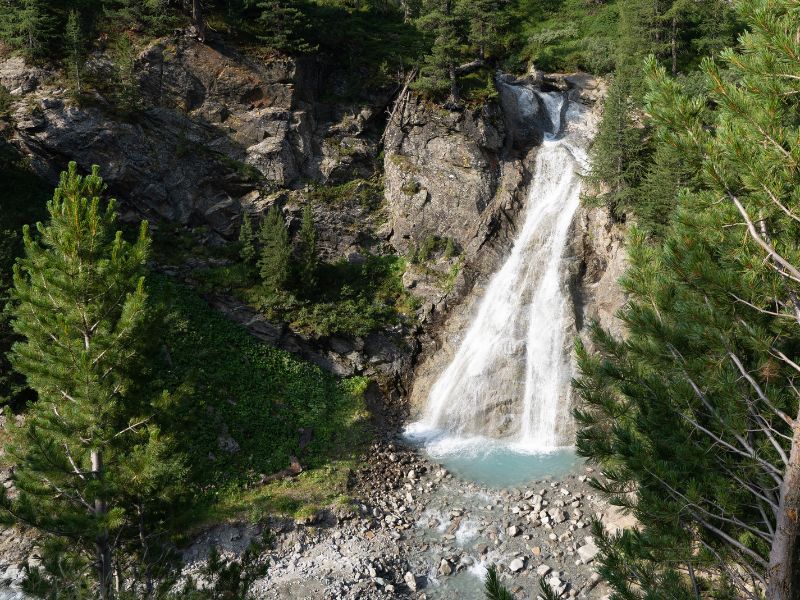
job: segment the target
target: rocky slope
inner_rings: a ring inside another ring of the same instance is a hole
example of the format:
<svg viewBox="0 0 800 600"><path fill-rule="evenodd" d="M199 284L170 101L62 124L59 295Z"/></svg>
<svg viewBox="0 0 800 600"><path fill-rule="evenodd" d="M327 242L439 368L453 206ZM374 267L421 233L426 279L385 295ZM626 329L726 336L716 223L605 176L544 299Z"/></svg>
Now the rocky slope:
<svg viewBox="0 0 800 600"><path fill-rule="evenodd" d="M131 118L116 112L111 91L104 95L97 91L81 107L74 104L55 73L28 66L18 57L0 60L0 82L17 101L13 106L11 141L28 156L35 171L53 182L68 160L75 160L81 165L102 164L104 178L134 217L171 220L189 226L206 225L223 237L235 235L242 210L263 210L262 198L271 188L296 184L303 178L321 182L346 180L358 175L370 176L377 138L369 132L380 125L380 113L389 97L377 93L372 104L329 104L319 100L320 90L336 83L324 78L322 66L312 61L278 57L265 61L254 60L219 40L202 44L191 38L180 35L152 43L140 51L134 66L140 110ZM114 81L113 66L104 53L92 55L87 68L93 81Z"/></svg>

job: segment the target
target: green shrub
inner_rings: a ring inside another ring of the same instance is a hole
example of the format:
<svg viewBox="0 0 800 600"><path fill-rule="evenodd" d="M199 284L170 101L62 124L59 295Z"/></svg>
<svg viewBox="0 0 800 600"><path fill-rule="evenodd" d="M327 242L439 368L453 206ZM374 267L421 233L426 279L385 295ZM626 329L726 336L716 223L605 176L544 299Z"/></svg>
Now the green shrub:
<svg viewBox="0 0 800 600"><path fill-rule="evenodd" d="M0 84L0 118L7 117L10 113L12 103L13 99L10 93L7 88Z"/></svg>

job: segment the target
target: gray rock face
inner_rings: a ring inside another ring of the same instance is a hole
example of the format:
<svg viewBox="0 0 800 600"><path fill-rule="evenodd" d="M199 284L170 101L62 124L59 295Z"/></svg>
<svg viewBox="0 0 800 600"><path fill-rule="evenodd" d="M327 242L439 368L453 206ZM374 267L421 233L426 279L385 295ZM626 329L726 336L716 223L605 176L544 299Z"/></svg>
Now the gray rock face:
<svg viewBox="0 0 800 600"><path fill-rule="evenodd" d="M576 219L574 241L574 251L579 260L575 264L576 270L573 275L572 283L573 293L577 310L576 319L579 325L595 320L604 328L617 337L621 337L625 334L623 324L615 315L624 306L626 299L624 292L618 283L627 268L627 253L624 246L626 227L622 224L614 221L605 207L582 207ZM584 342L591 348L591 341L585 334L585 329L579 329Z"/></svg>
<svg viewBox="0 0 800 600"><path fill-rule="evenodd" d="M502 116L497 106L490 105L481 111L449 112L429 105L417 96L410 95L405 99L401 99L402 105L387 128L384 159L386 196L390 209L392 232L391 242L400 252L407 252L411 246L420 244L428 237L452 238L463 248L469 244L474 227L489 205L496 191L500 178L499 156L502 148L504 134Z"/></svg>
<svg viewBox="0 0 800 600"><path fill-rule="evenodd" d="M372 121L381 111L383 98L375 97L376 106L327 105L316 100L322 70L315 62L281 58L260 63L220 43L201 44L189 38L177 37L158 41L143 51L135 62L143 110L129 121L119 117L105 98L97 95L87 108L70 105L63 90L50 83L46 72L26 66L18 57L0 61L0 82L22 100L14 106L12 141L30 157L36 172L54 182L68 160L76 160L82 168L99 163L106 181L133 218L166 219L190 226L205 225L224 237L234 236L243 205L253 212L252 191L267 187L295 185L302 177L327 183L371 174L377 143ZM97 78L111 78L111 64L100 54L91 58L88 66Z"/></svg>
<svg viewBox="0 0 800 600"><path fill-rule="evenodd" d="M41 83L49 79L48 73L42 69L36 68L26 64L21 57L13 57L1 62L0 63L0 84L8 90L12 96L20 96L35 91Z"/></svg>
<svg viewBox="0 0 800 600"><path fill-rule="evenodd" d="M513 245L520 208L524 205L537 147L533 145L552 124L523 115L515 80L499 76L500 108L466 115L437 113L420 101L410 99L402 110L402 118L396 116L387 129L386 166L386 194L390 208L392 232L390 242L403 252L429 235L447 236L449 231L461 231L458 240L464 250L462 268L451 289L445 292L429 284L423 274L407 273L404 284L425 300L422 317L429 335L422 338L422 352L415 369L410 399L413 411L423 407L431 387L454 355L477 307L490 276L497 271ZM621 324L614 315L626 301L617 281L625 269L624 226L614 222L603 209L581 208L573 222L572 245L568 252L569 280L575 307L575 326L582 335L587 320L596 319L615 334L622 334ZM590 108L598 106L605 90L602 84L586 75L538 77L542 89L559 90ZM461 175L451 156L469 157L474 162L468 173ZM429 140L446 139L449 145L448 152L433 152L438 146ZM490 128L502 139L482 134ZM466 126L479 120L483 126ZM497 170L483 166L498 164Z"/></svg>

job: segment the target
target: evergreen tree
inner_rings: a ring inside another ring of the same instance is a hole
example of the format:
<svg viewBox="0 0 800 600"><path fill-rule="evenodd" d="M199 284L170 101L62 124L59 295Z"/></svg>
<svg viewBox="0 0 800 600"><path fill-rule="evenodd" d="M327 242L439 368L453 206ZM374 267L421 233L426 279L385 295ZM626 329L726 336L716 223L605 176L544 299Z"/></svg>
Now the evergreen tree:
<svg viewBox="0 0 800 600"><path fill-rule="evenodd" d="M12 369L11 365L6 355L16 339L10 324L10 316L5 307L8 299L12 268L18 252L18 237L15 231L7 230L0 230L0 404L13 403L19 398L19 394L25 387L24 379Z"/></svg>
<svg viewBox="0 0 800 600"><path fill-rule="evenodd" d="M603 540L603 573L621 599L658 597L701 598L711 589L719 596L788 600L800 597L800 518L800 407L795 381L800 371L795 359L800 348L800 216L797 212L800 196L798 97L800 74L797 7L789 0L741 0L736 7L751 30L740 38L740 50L725 50L717 61L703 61L708 84L706 94L691 96L651 58L648 68L652 88L646 104L664 140L701 169L691 188L680 193L675 217L662 244L650 245L637 233L630 248L631 267L623 283L631 300L622 314L629 336L622 342L595 327L596 354L580 350L581 375L577 386L585 405L576 415L581 425L577 444L581 453L603 464L606 483L596 484L636 515L643 529Z"/></svg>
<svg viewBox="0 0 800 600"><path fill-rule="evenodd" d="M121 30L132 28L144 28L153 35L157 35L165 31L174 18L174 11L170 10L170 0L100 0L102 7L102 12L115 27ZM93 3L97 0L88 0Z"/></svg>
<svg viewBox="0 0 800 600"><path fill-rule="evenodd" d="M268 211L263 220L259 231L260 255L258 262L259 271L263 284L271 291L279 291L285 288L290 271L291 247L287 230L282 213L278 208L273 208Z"/></svg>
<svg viewBox="0 0 800 600"><path fill-rule="evenodd" d="M509 21L508 2L504 0L459 0L455 10L460 14L467 24L468 31L467 36L468 43L475 48L479 60L486 60L488 55L497 53L503 49L503 39L508 29Z"/></svg>
<svg viewBox="0 0 800 600"><path fill-rule="evenodd" d="M140 103L139 88L135 70L135 49L133 43L127 35L120 35L113 50L113 57L116 77L114 94L117 107L124 113L129 114L134 113L139 109Z"/></svg>
<svg viewBox="0 0 800 600"><path fill-rule="evenodd" d="M15 498L0 497L2 519L32 525L51 538L44 547L43 568L30 570L26 589L44 597L80 597L82 592L105 599L115 596L114 576L121 586L146 563L159 560L154 550L164 509L179 491L183 470L167 439L159 433L152 402L144 386L150 312L144 287L143 271L150 243L145 222L134 244L123 240L121 232L115 230L116 218L113 200L103 207L104 185L95 166L88 177L79 176L72 162L47 206L51 222L37 225L37 237L26 227L23 232L25 255L15 267L12 296L13 330L22 339L13 346L11 361L39 396L29 409L23 426L11 426L8 453L14 464ZM133 568L130 561L143 560Z"/></svg>
<svg viewBox="0 0 800 600"><path fill-rule="evenodd" d="M65 32L65 41L67 74L70 82L72 95L77 98L80 97L82 90L82 76L85 59L85 43L81 29L81 24L78 12L74 10L70 10L68 17Z"/></svg>
<svg viewBox="0 0 800 600"><path fill-rule="evenodd" d="M644 128L636 124L637 117L642 115L633 91L635 80L633 75L618 71L614 76L604 103L604 114L592 148L592 169L590 181L595 187L595 197L611 207L613 212L619 214L630 208L636 197L635 192L643 174L647 153Z"/></svg>
<svg viewBox="0 0 800 600"><path fill-rule="evenodd" d="M10 0L0 13L0 38L11 46L22 50L27 58L39 58L44 56L48 45L54 36L55 19L48 9L47 4L40 0Z"/></svg>
<svg viewBox="0 0 800 600"><path fill-rule="evenodd" d="M256 5L261 12L257 20L258 30L258 38L273 48L281 51L303 53L312 51L314 47L306 41L308 26L307 19L299 4L296 0L260 0Z"/></svg>
<svg viewBox="0 0 800 600"><path fill-rule="evenodd" d="M254 243L254 234L251 221L249 215L246 211L243 215L239 235L240 253L240 257L246 265L254 265L256 258L256 251Z"/></svg>
<svg viewBox="0 0 800 600"><path fill-rule="evenodd" d="M514 600L514 597L508 589L501 584L495 566L491 565L488 569L485 581L484 582L484 591L486 600Z"/></svg>
<svg viewBox="0 0 800 600"><path fill-rule="evenodd" d="M425 5L423 15L418 21L418 26L434 38L430 53L424 58L419 77L413 86L435 96L448 92L448 101L454 104L459 101L459 91L457 77L457 68L460 60L463 56L463 36L460 16L455 12L454 0L428 0Z"/></svg>
<svg viewBox="0 0 800 600"><path fill-rule="evenodd" d="M313 291L317 283L317 273L319 260L317 250L317 232L314 224L313 211L310 204L305 204L303 211L301 228L299 234L298 263L298 269L299 281L306 292Z"/></svg>

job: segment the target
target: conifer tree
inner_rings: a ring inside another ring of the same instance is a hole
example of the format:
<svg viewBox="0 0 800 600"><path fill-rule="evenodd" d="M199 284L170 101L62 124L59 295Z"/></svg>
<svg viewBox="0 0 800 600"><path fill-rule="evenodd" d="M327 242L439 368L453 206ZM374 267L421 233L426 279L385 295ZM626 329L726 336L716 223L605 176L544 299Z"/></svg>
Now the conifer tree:
<svg viewBox="0 0 800 600"><path fill-rule="evenodd" d="M296 0L260 0L256 5L261 13L257 20L259 30L258 37L272 48L287 52L305 53L315 49L306 40L308 25L306 17L299 4Z"/></svg>
<svg viewBox="0 0 800 600"><path fill-rule="evenodd" d="M279 209L274 207L268 211L263 220L259 231L260 255L258 262L259 272L263 283L270 291L275 292L284 289L288 280L290 271L291 247L287 230L282 213Z"/></svg>
<svg viewBox="0 0 800 600"><path fill-rule="evenodd" d="M310 204L305 204L303 211L301 228L299 234L298 263L298 269L299 281L306 292L310 292L315 288L317 281L317 273L319 260L317 252L317 232L314 223L313 211Z"/></svg>
<svg viewBox="0 0 800 600"><path fill-rule="evenodd" d="M239 235L240 253L240 257L246 265L254 265L256 258L256 251L254 241L254 234L251 220L249 215L246 211L243 215Z"/></svg>
<svg viewBox="0 0 800 600"><path fill-rule="evenodd" d="M700 598L710 589L722 596L787 600L800 597L800 518L800 404L795 382L800 372L796 357L800 342L800 201L800 124L797 119L800 74L797 6L789 0L741 0L736 7L751 30L740 38L740 49L723 51L719 62L706 60L707 93L692 97L651 58L648 67L652 87L646 105L662 137L692 163L702 164L698 179L679 195L676 216L662 244L652 246L638 233L631 244L631 267L623 283L631 298L622 314L629 336L622 342L595 327L596 354L580 350L581 375L577 386L585 406L578 411L580 452L603 464L606 482L596 484L636 515L643 528L610 539L597 527L603 550L603 574L622 599L657 597Z"/></svg>
<svg viewBox="0 0 800 600"><path fill-rule="evenodd" d="M0 405L13 402L24 387L24 380L20 380L20 375L12 369L6 354L10 349L15 339L13 331L10 325L10 316L5 306L8 300L12 269L17 253L18 236L15 231L4 229L0 231Z"/></svg>
<svg viewBox="0 0 800 600"><path fill-rule="evenodd" d="M54 36L55 19L49 11L46 3L41 0L11 0L10 5L0 12L0 38L12 47L22 49L27 58L38 58L44 56L48 45Z"/></svg>
<svg viewBox="0 0 800 600"><path fill-rule="evenodd" d="M115 99L117 107L124 113L130 114L136 112L140 105L140 99L138 83L135 70L135 49L133 43L127 35L120 35L113 50L113 55L116 79L115 84Z"/></svg>
<svg viewBox="0 0 800 600"><path fill-rule="evenodd" d="M150 313L142 274L151 246L144 222L134 243L124 242L121 231L115 231L116 217L113 201L103 202L104 185L96 166L88 176L79 176L75 163L70 164L47 207L51 221L37 224L36 235L27 226L23 232L25 255L15 266L12 296L13 330L22 339L14 345L10 360L39 398L29 408L23 426L11 426L8 454L14 464L15 499L0 495L0 516L32 526L48 536L42 568L30 570L27 589L43 597L79 597L79 591L107 600L135 571L130 562L141 558L140 567L159 558L154 549L164 501L176 498L183 474L181 462L159 430L153 404L144 384Z"/></svg>
<svg viewBox="0 0 800 600"><path fill-rule="evenodd" d="M453 104L459 102L459 91L457 77L457 67L463 55L463 36L461 20L455 9L455 0L428 0L424 8L423 15L418 21L419 27L433 36L433 43L430 53L424 58L419 77L415 83L416 88L434 95L448 93L448 101Z"/></svg>
<svg viewBox="0 0 800 600"><path fill-rule="evenodd" d="M467 24L467 39L470 45L474 47L480 60L486 60L487 55L495 53L502 49L504 35L507 30L509 22L508 3L504 0L460 0L457 5L456 10L463 17Z"/></svg>
<svg viewBox="0 0 800 600"><path fill-rule="evenodd" d="M75 10L71 10L68 15L64 38L65 42L67 74L71 85L72 96L79 98L82 92L82 76L85 59L85 44L81 28L79 13Z"/></svg>
<svg viewBox="0 0 800 600"><path fill-rule="evenodd" d="M493 564L488 568L485 581L484 582L484 591L486 600L514 600L514 597L508 589L500 583L496 568Z"/></svg>

